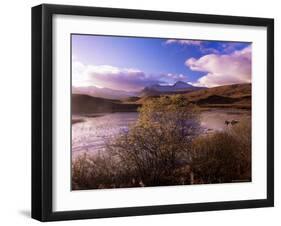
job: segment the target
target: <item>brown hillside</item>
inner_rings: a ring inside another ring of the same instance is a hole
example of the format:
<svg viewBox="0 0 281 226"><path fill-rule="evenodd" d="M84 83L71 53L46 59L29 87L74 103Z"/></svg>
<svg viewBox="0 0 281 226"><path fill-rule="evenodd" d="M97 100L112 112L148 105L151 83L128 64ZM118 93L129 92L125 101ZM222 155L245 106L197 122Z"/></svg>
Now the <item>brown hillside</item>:
<svg viewBox="0 0 281 226"><path fill-rule="evenodd" d="M251 109L251 84L237 84L233 85L229 85L211 88L203 90L196 91L189 93L185 94L186 98L190 101L203 107L215 107L222 108L229 107L236 108Z"/></svg>
<svg viewBox="0 0 281 226"><path fill-rule="evenodd" d="M213 95L228 97L235 98L240 98L246 96L251 96L251 84L235 84L233 85L228 85L211 88L207 89L201 90L196 91L185 94L186 97L191 101L197 101L197 100L206 98Z"/></svg>
<svg viewBox="0 0 281 226"><path fill-rule="evenodd" d="M121 101L94 97L86 95L78 94L72 94L72 101L71 99L72 105L72 114L82 114L99 113L120 112L125 112L136 111L138 106L140 105L136 104L123 104Z"/></svg>
<svg viewBox="0 0 281 226"><path fill-rule="evenodd" d="M227 107L251 109L251 84L235 84L233 85L228 85L211 88L203 89L189 92L183 94L189 101L203 107L214 107L223 108ZM136 103L141 104L145 101L152 98L156 98L160 96L146 96L139 99Z"/></svg>

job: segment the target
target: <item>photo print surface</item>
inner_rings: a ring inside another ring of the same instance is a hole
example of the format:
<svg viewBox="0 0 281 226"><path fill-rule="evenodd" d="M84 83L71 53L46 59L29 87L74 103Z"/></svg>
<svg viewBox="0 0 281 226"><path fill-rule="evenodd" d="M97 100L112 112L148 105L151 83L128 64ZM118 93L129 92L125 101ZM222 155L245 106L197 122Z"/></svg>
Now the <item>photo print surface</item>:
<svg viewBox="0 0 281 226"><path fill-rule="evenodd" d="M72 190L109 189L140 187L251 182L251 92L252 44L247 42L155 38L71 34L71 71L72 85L71 89L72 135L72 167L71 171L72 183Z"/></svg>

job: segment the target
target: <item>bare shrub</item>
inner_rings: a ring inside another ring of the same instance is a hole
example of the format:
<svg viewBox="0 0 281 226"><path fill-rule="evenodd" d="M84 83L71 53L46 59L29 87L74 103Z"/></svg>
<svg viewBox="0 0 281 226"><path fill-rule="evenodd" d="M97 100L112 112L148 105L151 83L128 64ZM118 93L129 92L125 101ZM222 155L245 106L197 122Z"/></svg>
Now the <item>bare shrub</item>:
<svg viewBox="0 0 281 226"><path fill-rule="evenodd" d="M197 107L191 104L181 95L175 95L173 96L156 98L146 101L139 110L139 117L136 123L129 128L128 132L123 132L111 142L107 144L104 154L100 155L83 155L73 160L72 169L72 189L114 188L144 186L154 186L188 184L209 183L222 183L245 180L251 180L251 120L243 120L222 132L217 132L206 135L199 135L197 115Z"/></svg>
<svg viewBox="0 0 281 226"><path fill-rule="evenodd" d="M139 182L134 179L134 175L130 174L130 173L123 164L115 159L111 156L106 154L103 155L99 154L93 155L85 154L80 156L73 160L72 165L72 189L77 190L109 188L114 188L129 187L142 186Z"/></svg>
<svg viewBox="0 0 281 226"><path fill-rule="evenodd" d="M195 107L187 102L185 98L179 95L169 97L163 97L146 101L140 110L139 118L135 126L131 127L128 133L123 134L112 143L108 145L108 152L117 157L120 165L122 165L129 174L134 175L134 178L146 186L165 185L184 183L189 183L189 173L187 172L182 175L178 175L180 171L178 168L187 164L191 145L191 141L196 132L197 126L193 124L196 120Z"/></svg>
<svg viewBox="0 0 281 226"><path fill-rule="evenodd" d="M192 167L197 183L221 183L239 181L251 181L251 125L249 121L243 121L228 130L196 138L193 142L192 149Z"/></svg>
<svg viewBox="0 0 281 226"><path fill-rule="evenodd" d="M107 186L111 184L110 178L108 175L108 171L106 167L109 163L106 163L104 159L102 157L98 156L93 157L89 155L85 154L81 156L78 156L74 161L73 159L72 168L72 187L74 190L78 189L97 188L101 185L106 184Z"/></svg>

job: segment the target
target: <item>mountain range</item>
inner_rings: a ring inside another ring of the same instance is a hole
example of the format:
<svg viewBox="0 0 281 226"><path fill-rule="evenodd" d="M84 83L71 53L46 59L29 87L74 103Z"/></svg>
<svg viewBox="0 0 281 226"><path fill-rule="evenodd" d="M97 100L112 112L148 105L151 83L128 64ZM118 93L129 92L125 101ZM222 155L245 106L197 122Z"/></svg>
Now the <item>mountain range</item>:
<svg viewBox="0 0 281 226"><path fill-rule="evenodd" d="M100 95L114 96L115 99L92 96L94 92L90 92L86 89L82 90L91 93L92 95L77 93L72 93L72 114L90 114L97 113L120 112L126 112L137 111L137 108L141 106L144 102L152 98L157 98L162 95L171 95L180 93L190 102L204 108L230 108L251 109L251 84L239 84L227 85L210 88L195 88L189 84L177 83L171 86L165 86L155 85L149 87L149 92L158 95L149 95L147 86L142 92L137 93L139 96L126 92L118 92L107 89L102 89L98 88ZM146 95L141 96L144 92L146 90ZM123 99L116 99L122 97ZM100 92L105 91L107 92Z"/></svg>
<svg viewBox="0 0 281 226"><path fill-rule="evenodd" d="M95 97L110 99L121 100L133 97L154 96L166 94L172 94L183 93L202 89L206 89L202 87L196 87L182 81L179 81L172 85L164 85L154 84L146 87L142 90L138 92L131 92L127 91L117 90L106 88L99 88L94 86L84 87L72 87L72 93L75 94L80 94L87 95Z"/></svg>
<svg viewBox="0 0 281 226"><path fill-rule="evenodd" d="M173 94L189 92L202 89L206 89L203 87L197 87L182 81L179 81L172 85L163 85L155 84L144 88L139 94L139 96L153 96L167 94Z"/></svg>
<svg viewBox="0 0 281 226"><path fill-rule="evenodd" d="M81 94L90 96L103 98L110 99L123 99L135 96L137 95L136 93L132 92L117 90L106 88L99 88L95 86L89 86L87 87L72 87L72 93L75 94Z"/></svg>

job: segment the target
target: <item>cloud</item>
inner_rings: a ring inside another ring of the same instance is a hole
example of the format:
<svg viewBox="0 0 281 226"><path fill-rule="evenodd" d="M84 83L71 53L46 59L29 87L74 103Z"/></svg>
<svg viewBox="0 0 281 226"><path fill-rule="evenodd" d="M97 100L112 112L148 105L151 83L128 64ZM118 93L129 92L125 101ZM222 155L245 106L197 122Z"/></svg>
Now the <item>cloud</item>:
<svg viewBox="0 0 281 226"><path fill-rule="evenodd" d="M176 44L187 45L191 45L200 46L202 43L202 41L196 40L189 40L173 39L169 39L165 41L165 44Z"/></svg>
<svg viewBox="0 0 281 226"><path fill-rule="evenodd" d="M194 71L205 72L206 74L198 79L193 85L211 87L230 84L241 83L251 83L251 47L250 45L241 50L237 50L229 54L209 54L202 57L198 59L192 58L188 59L184 64Z"/></svg>
<svg viewBox="0 0 281 226"><path fill-rule="evenodd" d="M193 46L199 48L200 52L205 53L214 53L218 54L219 52L220 51L216 49L211 47L207 47L208 41L194 40L189 40L173 39L169 39L165 41L165 44L178 44L184 46Z"/></svg>
<svg viewBox="0 0 281 226"><path fill-rule="evenodd" d="M166 46L167 45L172 44L178 44L184 46L194 46L198 48L199 48L200 52L205 53L219 53L219 51L218 50L214 48L208 47L205 45L209 42L208 41L194 40L189 40L173 39L169 39L165 41Z"/></svg>
<svg viewBox="0 0 281 226"><path fill-rule="evenodd" d="M238 48L242 46L240 45L245 45L245 43L241 42L236 42L228 41L230 42L217 41L197 40L192 40L174 39L169 39L164 42L166 45L173 44L178 44L184 46L193 46L199 49L200 52L204 54L210 53L219 54L228 54L233 52ZM215 41L216 46L214 48L213 44Z"/></svg>
<svg viewBox="0 0 281 226"><path fill-rule="evenodd" d="M73 62L72 75L73 86L91 86L104 87L112 89L119 90L133 91L140 90L147 86L155 84L161 84L174 83L179 80L186 81L187 77L182 74L174 74L170 73L164 74L148 74L140 70L131 68L121 68L115 67L108 65L85 65L80 62Z"/></svg>

